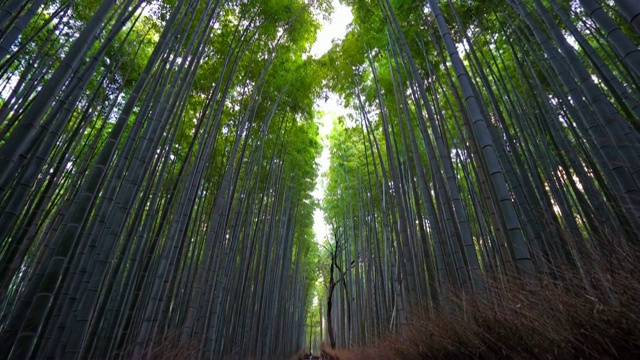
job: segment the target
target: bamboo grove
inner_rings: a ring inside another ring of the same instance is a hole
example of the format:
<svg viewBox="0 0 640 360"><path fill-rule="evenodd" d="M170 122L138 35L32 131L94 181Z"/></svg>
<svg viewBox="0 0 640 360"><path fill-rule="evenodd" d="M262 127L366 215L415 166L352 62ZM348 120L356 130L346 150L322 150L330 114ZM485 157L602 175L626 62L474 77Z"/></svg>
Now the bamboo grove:
<svg viewBox="0 0 640 360"><path fill-rule="evenodd" d="M640 241L640 9L636 0L345 0L355 17L346 38L317 60L308 54L319 27L318 18L331 12L330 0L0 0L0 355L14 359L39 358L284 358L305 345L314 320L333 347L364 345L389 332L403 334L412 308L451 309L454 294L487 294L489 282L507 285L514 279L550 278L587 289L608 280L598 267L614 250L631 253ZM352 113L337 120L329 137L331 158L323 208L331 233L317 274L319 252L312 229L317 158L321 149L313 103L329 90L342 96ZM314 293L325 295L314 307Z"/></svg>
<svg viewBox="0 0 640 360"><path fill-rule="evenodd" d="M613 249L623 252L638 246L640 217L640 4L636 1L555 0L441 1L350 0L355 18L350 33L324 57L335 66L327 84L345 98L353 112L337 121L330 136L331 159L324 209L330 229L328 253L323 277L327 294L327 338L333 347L363 346L391 331L402 336L413 308L446 309L455 305L451 298L463 294L481 296L489 291L516 278L535 283L540 276L587 289L608 279L598 269L599 259L607 259Z"/></svg>
<svg viewBox="0 0 640 360"><path fill-rule="evenodd" d="M331 9L327 2L184 0L155 1L135 0L114 1L4 0L0 3L0 178L1 350L2 358L237 358L259 353L276 359L295 352L303 345L307 306L315 278L312 219L317 154L320 150L317 126L313 121L313 105L322 88L316 63L306 54L319 27L317 18Z"/></svg>

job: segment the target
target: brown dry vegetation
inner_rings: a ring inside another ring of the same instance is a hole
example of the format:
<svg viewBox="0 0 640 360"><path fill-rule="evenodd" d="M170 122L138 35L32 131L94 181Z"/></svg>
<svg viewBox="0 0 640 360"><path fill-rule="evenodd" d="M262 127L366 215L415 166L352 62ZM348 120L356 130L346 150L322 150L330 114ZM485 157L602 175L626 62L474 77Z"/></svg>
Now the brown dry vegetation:
<svg viewBox="0 0 640 360"><path fill-rule="evenodd" d="M345 350L332 350L323 346L326 359L338 360L371 359L629 359L640 358L640 290L638 252L616 250L605 259L591 257L588 273L575 274L565 271L562 281L543 278L533 281L520 278L507 284L487 280L488 288L486 294L473 296L451 295L448 310L415 309L403 338L392 334L380 340L368 348ZM588 279L589 285L585 287L583 279Z"/></svg>
<svg viewBox="0 0 640 360"><path fill-rule="evenodd" d="M486 279L487 289L486 294L471 296L449 293L447 309L437 311L426 308L413 309L404 337L389 334L368 347L353 349L333 349L322 343L322 359L330 360L393 359L640 359L640 262L640 251L621 250L617 249L604 256L590 256L589 270L579 275L566 270L561 281L542 277L534 280L521 278L505 283ZM151 359L196 359L200 347L192 341L180 343L178 336L160 340L166 346L161 346L151 355ZM301 348L290 360L303 359L307 351ZM584 285L584 278L588 278L589 286Z"/></svg>

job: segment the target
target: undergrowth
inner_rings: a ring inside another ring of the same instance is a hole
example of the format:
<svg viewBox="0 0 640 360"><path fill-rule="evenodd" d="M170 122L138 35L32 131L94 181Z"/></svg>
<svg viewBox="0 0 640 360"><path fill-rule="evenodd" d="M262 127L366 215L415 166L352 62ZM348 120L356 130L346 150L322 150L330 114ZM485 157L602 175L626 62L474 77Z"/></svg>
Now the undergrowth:
<svg viewBox="0 0 640 360"><path fill-rule="evenodd" d="M589 256L588 263L581 272L561 271L562 279L552 279L548 277L510 277L508 282L486 279L486 291L477 295L450 294L437 311L427 307L414 308L402 336L391 334L383 337L369 347L349 350L333 350L323 345L324 358L337 360L368 359L629 359L640 358L640 268L638 252L616 248L605 255Z"/></svg>

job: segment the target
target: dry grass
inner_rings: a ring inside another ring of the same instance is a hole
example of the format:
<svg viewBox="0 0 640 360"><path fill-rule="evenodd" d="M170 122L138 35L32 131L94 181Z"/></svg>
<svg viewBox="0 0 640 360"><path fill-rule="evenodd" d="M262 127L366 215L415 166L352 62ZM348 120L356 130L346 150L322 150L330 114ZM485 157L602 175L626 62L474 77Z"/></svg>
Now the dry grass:
<svg viewBox="0 0 640 360"><path fill-rule="evenodd" d="M637 252L630 253L616 250L610 251L606 259L591 257L589 276L567 273L562 283L547 279L514 279L507 285L487 281L487 293L476 296L451 295L453 305L445 311L430 311L418 308L414 310L403 337L393 335L385 337L369 348L333 351L325 347L326 359L338 360L369 359L629 359L640 358L640 266ZM588 287L582 284L585 278L589 279Z"/></svg>
<svg viewBox="0 0 640 360"><path fill-rule="evenodd" d="M582 261L590 266L581 273L564 270L560 280L545 278L513 278L507 283L486 279L486 292L479 295L448 294L446 310L436 311L418 307L410 313L410 320L402 337L392 334L384 336L367 348L334 350L322 343L322 359L337 360L376 359L381 360L406 359L640 359L640 260L640 252L615 247L604 256L589 254ZM157 343L150 355L151 359L196 359L199 347L194 341L182 342L175 336L168 336ZM305 350L301 350L289 359L304 359ZM263 355L255 358L271 358Z"/></svg>

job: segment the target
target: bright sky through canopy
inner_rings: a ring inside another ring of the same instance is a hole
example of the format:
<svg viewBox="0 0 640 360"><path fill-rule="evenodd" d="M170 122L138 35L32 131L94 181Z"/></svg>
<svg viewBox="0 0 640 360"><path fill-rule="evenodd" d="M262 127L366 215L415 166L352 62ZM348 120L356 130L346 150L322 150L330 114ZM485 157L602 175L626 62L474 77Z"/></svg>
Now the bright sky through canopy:
<svg viewBox="0 0 640 360"><path fill-rule="evenodd" d="M318 159L319 167L319 175L313 195L316 199L320 201L324 198L325 186L322 174L328 170L329 162L329 145L326 137L331 131L333 119L340 115L344 115L346 111L339 102L338 97L334 94L330 94L328 99L319 99L315 106L317 110L322 111L323 117L316 119L319 127L323 149L320 158ZM333 41L338 41L342 40L348 31L347 27L351 22L353 18L351 10L348 6L342 4L337 0L333 0L333 6L334 10L329 21L321 20L322 27L318 33L317 39L311 50L311 55L316 58L320 57L330 49ZM316 209L314 213L314 231L316 235L316 241L321 242L327 234L327 227L324 221L322 210Z"/></svg>
<svg viewBox="0 0 640 360"><path fill-rule="evenodd" d="M311 50L311 55L316 58L319 57L331 48L333 40L342 40L347 32L347 27L352 21L353 17L349 7L339 2L339 0L333 0L332 3L334 10L329 21L320 20L322 27L318 33L316 42L314 44Z"/></svg>

